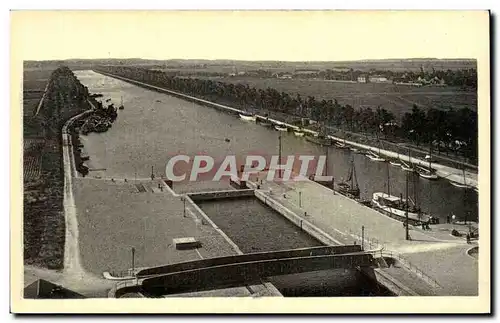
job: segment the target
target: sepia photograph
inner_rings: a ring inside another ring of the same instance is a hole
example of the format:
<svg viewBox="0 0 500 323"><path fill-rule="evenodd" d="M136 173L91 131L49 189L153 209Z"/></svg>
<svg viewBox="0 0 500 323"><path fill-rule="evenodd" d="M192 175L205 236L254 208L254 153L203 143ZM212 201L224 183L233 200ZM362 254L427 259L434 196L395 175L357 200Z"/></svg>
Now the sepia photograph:
<svg viewBox="0 0 500 323"><path fill-rule="evenodd" d="M489 313L490 309L490 56L489 11L243 11L14 11L10 12L11 28L11 255L11 311L15 313L220 313L225 312L258 313Z"/></svg>

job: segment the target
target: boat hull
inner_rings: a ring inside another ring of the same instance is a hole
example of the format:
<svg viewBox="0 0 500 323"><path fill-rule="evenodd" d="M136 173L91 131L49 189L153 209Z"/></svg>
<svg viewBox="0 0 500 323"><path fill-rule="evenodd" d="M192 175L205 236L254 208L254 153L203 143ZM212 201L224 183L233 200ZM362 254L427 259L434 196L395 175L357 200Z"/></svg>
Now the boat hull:
<svg viewBox="0 0 500 323"><path fill-rule="evenodd" d="M303 137L305 134L302 132L294 132L295 136L299 137Z"/></svg>
<svg viewBox="0 0 500 323"><path fill-rule="evenodd" d="M256 116L250 116L239 114L240 119L245 120L243 121L248 121L255 122L256 120Z"/></svg>
<svg viewBox="0 0 500 323"><path fill-rule="evenodd" d="M370 160L374 161L381 162L385 161L385 159L380 157L378 157L371 155L366 155L366 158L367 156Z"/></svg>
<svg viewBox="0 0 500 323"><path fill-rule="evenodd" d="M422 166L418 166L417 171L420 177L431 180L437 180L439 177L434 173L426 169L421 167Z"/></svg>
<svg viewBox="0 0 500 323"><path fill-rule="evenodd" d="M458 188L469 188L469 186L464 184L461 184L453 181L449 181L451 185L452 185Z"/></svg>
<svg viewBox="0 0 500 323"><path fill-rule="evenodd" d="M331 140L326 138L321 138L309 136L305 136L306 140L315 144L323 146L331 146L332 144Z"/></svg>

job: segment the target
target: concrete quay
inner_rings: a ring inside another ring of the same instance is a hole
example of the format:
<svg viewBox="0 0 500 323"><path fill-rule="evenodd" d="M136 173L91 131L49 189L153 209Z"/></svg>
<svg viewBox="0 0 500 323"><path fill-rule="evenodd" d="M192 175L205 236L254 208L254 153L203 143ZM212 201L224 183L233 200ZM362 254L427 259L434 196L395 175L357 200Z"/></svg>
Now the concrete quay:
<svg viewBox="0 0 500 323"><path fill-rule="evenodd" d="M377 281L390 283L399 286L399 290L407 290L406 295L452 295L469 296L478 294L478 260L467 254L467 250L478 245L476 241L468 245L463 238L451 236L449 231L431 227L431 231L426 231L410 226L411 240L405 240L405 230L401 222L388 217L372 209L314 182L308 180L293 182L262 182L260 189L256 188L255 182L249 181L247 185L256 189L255 195L296 224L309 226L312 234L326 242L341 244L351 244L355 242L364 245L365 249L379 250L390 266L389 268L380 268L375 271ZM262 179L264 173L260 173Z"/></svg>
<svg viewBox="0 0 500 323"><path fill-rule="evenodd" d="M75 202L78 213L79 245L82 268L93 274L102 276L104 272L109 272L111 276L125 276L131 266L131 247L135 248L135 268L142 268L224 256L243 254L220 230L210 222L202 219L197 207L187 195L176 194L161 180L137 181L146 188L146 192L137 190L136 183L122 181L100 180L89 178L75 178L74 182ZM273 286L266 283L228 289L205 292L199 296L220 296L224 295L239 296L282 296ZM201 242L201 248L186 250L177 250L171 240L180 237L192 237ZM158 184L163 188L158 190ZM190 296L197 296L195 292Z"/></svg>
<svg viewBox="0 0 500 323"><path fill-rule="evenodd" d="M190 101L234 114L246 113L244 111L188 95L128 78L97 70L95 72L131 83L157 91L161 92ZM446 166L436 163L432 163L431 167L435 170L438 176L458 183L467 185L478 190L478 173L465 172L465 180L462 170ZM428 166L428 162L421 159L374 147L351 141L345 140L346 144L354 147L372 151L380 154L386 157L395 158L399 158L405 161L424 166ZM293 125L277 120L258 115L257 119L262 120L266 120L278 125L285 126L290 129L299 130L298 126ZM300 129L305 132L316 136L319 132L308 129ZM345 139L329 135L329 138L338 141L343 141Z"/></svg>

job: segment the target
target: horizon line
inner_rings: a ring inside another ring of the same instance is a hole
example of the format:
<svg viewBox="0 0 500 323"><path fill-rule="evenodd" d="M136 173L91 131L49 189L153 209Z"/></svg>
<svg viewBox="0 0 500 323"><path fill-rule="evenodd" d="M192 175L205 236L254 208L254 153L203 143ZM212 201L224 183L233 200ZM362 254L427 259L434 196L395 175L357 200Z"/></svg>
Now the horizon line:
<svg viewBox="0 0 500 323"><path fill-rule="evenodd" d="M276 60L278 59L254 60L241 59L221 58L212 59L206 58L170 58L166 59L154 58L126 57L128 58L76 58L42 59L37 60L33 59L26 59L22 62L39 62L60 61L83 60L91 61L92 60L138 60L161 61L177 61L181 60L188 61L225 61L248 62L275 62L298 63L312 62L323 63L327 62L330 63L359 62L378 61L401 60L401 61L408 60L468 60L477 62L477 58L470 58L458 57L452 58L422 57L394 58L371 58L347 60Z"/></svg>

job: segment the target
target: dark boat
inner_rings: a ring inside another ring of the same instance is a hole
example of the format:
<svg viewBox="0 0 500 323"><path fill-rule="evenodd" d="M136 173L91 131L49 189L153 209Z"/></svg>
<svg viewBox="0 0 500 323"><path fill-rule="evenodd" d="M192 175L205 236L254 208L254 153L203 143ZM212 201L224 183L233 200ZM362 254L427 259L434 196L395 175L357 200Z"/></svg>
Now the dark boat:
<svg viewBox="0 0 500 323"><path fill-rule="evenodd" d="M123 102L123 98L121 98L121 103L119 107L119 110L124 110Z"/></svg>
<svg viewBox="0 0 500 323"><path fill-rule="evenodd" d="M354 160L351 160L351 166L348 173L348 178L344 181L338 183L337 186L337 191L342 194L352 198L359 199L360 195L360 191L358 183L355 169Z"/></svg>
<svg viewBox="0 0 500 323"><path fill-rule="evenodd" d="M263 121L262 120L258 121L259 124L265 127L272 128L274 126L272 122L270 122L267 118Z"/></svg>
<svg viewBox="0 0 500 323"><path fill-rule="evenodd" d="M306 140L313 143L324 146L331 146L333 141L324 134L319 133L319 134L313 136L309 135L305 136Z"/></svg>

